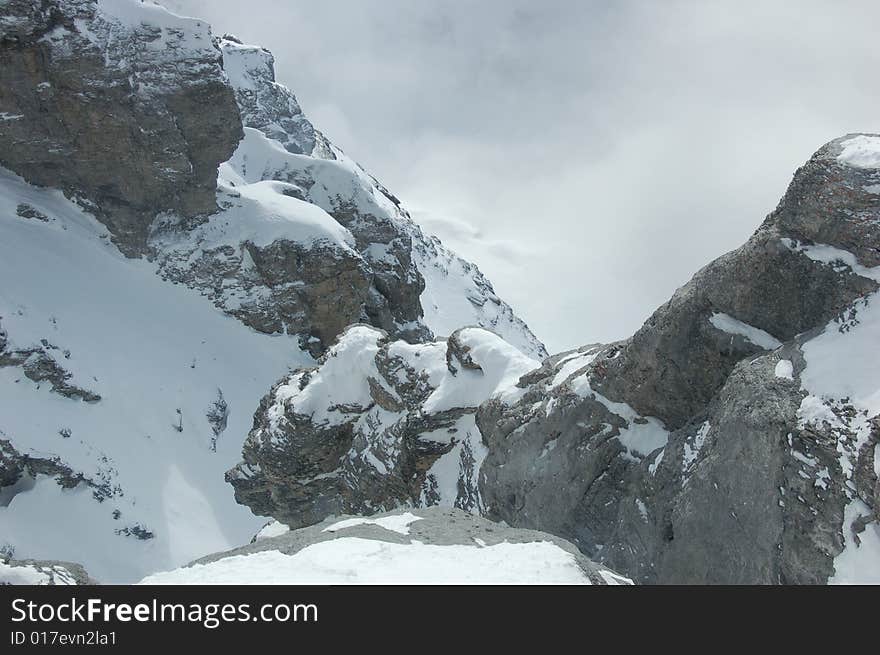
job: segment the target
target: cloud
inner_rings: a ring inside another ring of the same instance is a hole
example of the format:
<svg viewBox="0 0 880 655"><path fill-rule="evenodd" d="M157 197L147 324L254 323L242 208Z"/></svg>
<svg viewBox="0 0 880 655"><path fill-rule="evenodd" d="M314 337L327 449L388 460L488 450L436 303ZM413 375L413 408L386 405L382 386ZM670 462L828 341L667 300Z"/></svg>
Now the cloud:
<svg viewBox="0 0 880 655"><path fill-rule="evenodd" d="M228 31L274 50L279 80L292 88L315 123L413 209L419 207L422 220L477 264L552 350L627 336L703 264L744 241L781 197L794 170L826 141L850 131L880 131L879 49L876 36L880 5L872 0L846 2L761 0L738 2L675 0L661 3L630 1L436 0L336 0L324 3L260 0L168 0L169 7L210 20L218 33Z"/></svg>

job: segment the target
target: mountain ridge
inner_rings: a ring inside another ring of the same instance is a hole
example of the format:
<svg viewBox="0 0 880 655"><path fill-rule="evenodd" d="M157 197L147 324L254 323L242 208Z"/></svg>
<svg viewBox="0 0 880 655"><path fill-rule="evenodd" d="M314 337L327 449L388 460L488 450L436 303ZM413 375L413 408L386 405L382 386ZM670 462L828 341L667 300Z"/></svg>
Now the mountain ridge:
<svg viewBox="0 0 880 655"><path fill-rule="evenodd" d="M131 582L218 551L221 572L262 521L251 512L273 517L308 541L331 516L414 510L441 532L466 511L475 530L491 529L485 518L567 541L582 572L618 571L640 583L758 584L880 582L880 311L880 134L851 133L823 145L797 172L780 202L744 245L701 268L628 339L550 355L479 271L418 228L397 198L310 124L292 92L276 82L272 53L229 36L215 38L206 23L130 0L1 0L0 48L0 277L0 397L0 579L61 582L97 580Z"/></svg>

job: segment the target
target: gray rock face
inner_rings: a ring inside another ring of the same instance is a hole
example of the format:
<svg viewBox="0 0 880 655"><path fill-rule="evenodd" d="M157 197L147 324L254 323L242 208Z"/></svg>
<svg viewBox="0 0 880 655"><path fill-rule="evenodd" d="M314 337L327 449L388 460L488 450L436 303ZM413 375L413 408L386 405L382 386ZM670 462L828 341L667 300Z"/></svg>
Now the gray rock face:
<svg viewBox="0 0 880 655"><path fill-rule="evenodd" d="M662 554L656 564L656 579L660 582L690 583L807 584L824 583L833 573L832 558L843 549L842 532L845 505L844 478L839 464L835 441L811 428L798 427L797 412L803 395L795 382L773 376L779 355L765 355L738 365L710 407L702 428L703 441L692 462L684 450L693 447L692 428L674 436L657 473L657 484L678 491L667 499L666 515L660 522ZM824 488L817 487L798 457L817 462L817 470L827 468L830 478ZM611 559L625 555L622 551Z"/></svg>
<svg viewBox="0 0 880 655"><path fill-rule="evenodd" d="M629 340L550 358L541 369L523 378L529 389L515 405L492 399L477 412L477 423L490 450L480 473L481 494L489 517L566 536L588 555L645 582L702 583L815 583L828 581L851 528L844 516L844 508L855 499L876 508L876 478L864 461L872 455L877 431L865 432L871 418L848 397L813 399L800 385L804 345L823 331L847 333L878 288L878 276L864 267L876 264L880 217L880 198L869 190L879 177L874 169L846 165L836 160L850 134L823 147L797 174L784 198L746 245L705 267ZM808 420L801 405L809 400L819 403L828 419ZM853 522L853 533L878 518L874 510ZM774 375L780 360L791 362L792 379ZM851 467L864 472L859 486Z"/></svg>
<svg viewBox="0 0 880 655"><path fill-rule="evenodd" d="M485 549L504 544L534 544L541 541L544 546L552 545L572 558L584 582L597 585L609 585L632 584L630 580L586 558L571 544L555 536L530 530L516 529L486 520L458 509L436 508L412 509L407 516L402 516L400 511L376 514L368 522L359 517L345 516L330 518L314 526L288 531L276 536L264 537L260 535L250 544L227 552L214 554L195 561L189 567L221 562L231 557L244 556L275 551L287 555L293 555L310 546L343 539L357 539L397 545L410 545L414 542L429 546L464 546L475 549ZM522 572L517 570L517 562L495 564L494 579L516 583ZM351 562L339 561L335 565L326 558L321 567L331 576L361 574ZM419 581L440 584L451 582L441 573L435 572L427 565L415 572ZM166 574L158 574L142 581L146 584L173 582L182 573L186 578L186 568ZM200 573L201 581L210 580L210 573ZM401 517L408 519L404 528L401 522ZM284 582L296 583L295 577ZM304 572L304 574L314 576L313 572Z"/></svg>
<svg viewBox="0 0 880 655"><path fill-rule="evenodd" d="M80 199L107 226L120 249L128 255L144 254L150 224L161 211L192 216L214 212L217 165L229 158L242 135L235 98L223 75L220 52L213 44L208 26L200 21L181 19L149 5L123 7L108 3L99 10L96 0L5 0L0 28L0 163L36 185L62 188L68 196Z"/></svg>
<svg viewBox="0 0 880 655"><path fill-rule="evenodd" d="M187 240L182 247L165 248L155 239L155 230L153 243L164 279L200 290L222 309L257 331L269 334L299 334L302 347L318 357L349 324L370 320L364 309L370 294L370 273L363 260L354 253L329 246L308 247L291 240L280 239L261 247L246 241L237 246L225 245L204 249Z"/></svg>
<svg viewBox="0 0 880 655"><path fill-rule="evenodd" d="M848 134L822 147L796 174L782 201L744 246L710 263L650 317L643 327L620 347L620 354L596 372L595 386L611 399L625 401L644 414L656 416L672 427L680 427L712 398L740 359L760 351L759 347L719 331L706 321L712 313L721 312L766 332L782 342L829 321L859 298L877 289L877 283L851 272L821 265L792 249L789 243L821 243L853 253L864 266L875 266L880 256L880 233L877 229L877 196L864 190L874 178L870 170L840 165L836 159Z"/></svg>

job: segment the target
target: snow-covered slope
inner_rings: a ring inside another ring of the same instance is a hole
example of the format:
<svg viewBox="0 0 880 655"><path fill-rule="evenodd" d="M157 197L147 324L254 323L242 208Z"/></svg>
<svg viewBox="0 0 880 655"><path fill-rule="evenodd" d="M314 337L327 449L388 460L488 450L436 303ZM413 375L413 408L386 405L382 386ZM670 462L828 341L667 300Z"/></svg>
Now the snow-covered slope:
<svg viewBox="0 0 880 655"><path fill-rule="evenodd" d="M197 556L242 543L260 523L244 508L236 504L222 473L235 462L260 397L288 368L309 363L292 337L263 335L218 312L207 299L188 289L163 282L150 262L124 258L107 238L106 229L56 191L36 189L4 171L0 175L0 313L0 438L9 445L0 457L0 470L20 478L0 494L0 540L19 557L79 561L101 582L129 582L151 571L183 563ZM51 390L54 383L28 368L46 357L71 375L64 383L101 397L92 403Z"/></svg>
<svg viewBox="0 0 880 655"><path fill-rule="evenodd" d="M799 427L828 433L838 457L840 476L846 502L842 528L844 548L834 559L834 574L828 581L839 584L880 584L880 524L877 503L880 498L880 396L880 294L875 293L856 302L846 316L829 323L819 335L803 344L801 348L805 365L799 376L801 388L805 394L798 411ZM807 257L833 266L852 269L861 275L880 283L880 266L870 268L860 265L853 254L827 245L815 244L801 250ZM808 452L798 459L804 473L817 489L826 490L833 484L831 471ZM844 149L843 157L867 168L866 162L880 170L880 138L875 138L872 149L861 143L861 148Z"/></svg>

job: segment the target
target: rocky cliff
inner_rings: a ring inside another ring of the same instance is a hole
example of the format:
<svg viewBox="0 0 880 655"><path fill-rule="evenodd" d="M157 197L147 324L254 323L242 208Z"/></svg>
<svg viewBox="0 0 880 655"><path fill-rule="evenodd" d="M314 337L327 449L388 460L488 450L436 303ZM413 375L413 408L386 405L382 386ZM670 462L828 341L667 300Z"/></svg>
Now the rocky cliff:
<svg viewBox="0 0 880 655"><path fill-rule="evenodd" d="M154 5L102 0L66 0L58 3L39 0L3 0L0 9L0 164L34 184L62 189L69 197L77 198L107 226L115 243L128 255L144 254L149 227L158 213L168 211L191 217L215 212L216 167L230 157L242 135L234 94L225 80L220 52L214 45L208 24L176 16Z"/></svg>
<svg viewBox="0 0 880 655"><path fill-rule="evenodd" d="M627 341L552 358L528 378L529 389L517 405L494 400L483 405L476 419L490 451L481 470L481 489L489 516L567 536L588 554L643 581L711 583L807 583L875 579L877 566L854 567L853 561L869 562L878 555L876 447L879 377L876 314L880 236L880 136L848 135L823 146L796 175L780 204L744 246L705 267ZM551 442L555 445L543 463L535 454Z"/></svg>

